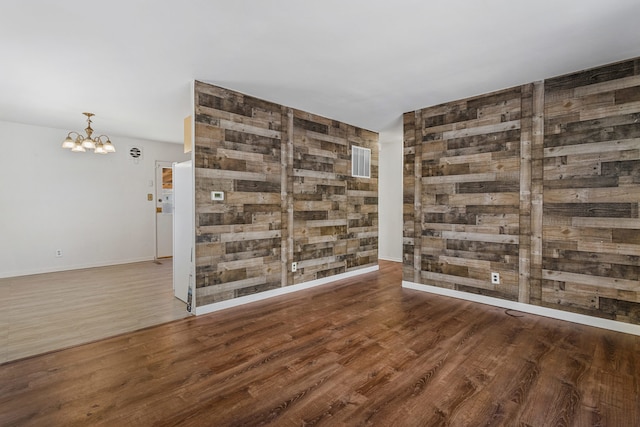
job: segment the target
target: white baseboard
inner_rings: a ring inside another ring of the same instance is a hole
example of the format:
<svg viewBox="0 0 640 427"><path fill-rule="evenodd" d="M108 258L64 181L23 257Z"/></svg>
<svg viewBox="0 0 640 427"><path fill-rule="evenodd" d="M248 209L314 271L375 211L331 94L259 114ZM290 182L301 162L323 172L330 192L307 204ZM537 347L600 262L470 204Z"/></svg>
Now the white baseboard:
<svg viewBox="0 0 640 427"><path fill-rule="evenodd" d="M18 271L0 272L0 278L7 278L25 276L39 274L51 273L65 271L69 271L83 269L101 267L125 264L129 264L138 262L153 261L155 257L144 257L121 260L115 260L103 262L69 265L65 265L57 267L36 268L27 270Z"/></svg>
<svg viewBox="0 0 640 427"><path fill-rule="evenodd" d="M379 256L378 259L381 260L396 262L402 263L403 262L402 258L391 257L385 256Z"/></svg>
<svg viewBox="0 0 640 427"><path fill-rule="evenodd" d="M511 301L496 298L427 285L414 283L414 282L402 281L402 287L415 290L456 298L486 304L527 313L571 322L640 336L640 325L637 325L575 313Z"/></svg>
<svg viewBox="0 0 640 427"><path fill-rule="evenodd" d="M229 308L238 306L298 291L330 283L344 279L372 272L379 271L379 266L374 266L350 271L332 276L280 288L232 299L210 304L195 308L195 315L199 315L206 314Z"/></svg>

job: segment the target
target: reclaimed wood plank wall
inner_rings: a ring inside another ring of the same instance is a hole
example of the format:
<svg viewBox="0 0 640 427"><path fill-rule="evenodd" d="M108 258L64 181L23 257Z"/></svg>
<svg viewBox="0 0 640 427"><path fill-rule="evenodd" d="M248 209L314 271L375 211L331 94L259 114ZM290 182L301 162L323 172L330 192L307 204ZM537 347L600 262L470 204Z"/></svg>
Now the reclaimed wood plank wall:
<svg viewBox="0 0 640 427"><path fill-rule="evenodd" d="M404 280L548 307L636 324L640 324L640 60L635 59L404 114ZM501 284L491 285L490 272L500 272Z"/></svg>
<svg viewBox="0 0 640 427"><path fill-rule="evenodd" d="M377 134L332 120L294 109L293 186L294 214L294 257L301 271L293 280L298 283L325 277L377 264L378 224L377 165ZM372 148L372 179L351 178L351 148L354 144L361 147Z"/></svg>
<svg viewBox="0 0 640 427"><path fill-rule="evenodd" d="M412 280L506 299L515 300L519 294L518 276L520 229L520 170L521 136L530 134L531 108L522 108L523 99L532 99L524 94L525 88L518 88L503 91L406 114L405 121L416 134L404 142L410 144L405 163L407 175L414 174L405 181L406 202L414 204L406 207L413 210L414 222L406 224L405 261L413 260L412 264L405 265L405 270L410 267L414 272L405 271ZM491 285L488 280L492 271L500 273L501 285ZM523 123L528 123L526 133L521 128ZM419 241L412 245L410 234ZM528 117L522 117L523 110L529 113Z"/></svg>
<svg viewBox="0 0 640 427"><path fill-rule="evenodd" d="M376 133L315 115L200 82L195 83L195 154L196 227L196 305L200 306L334 275L377 264L378 220L377 198L378 156ZM353 144L372 149L371 179L351 178L350 150ZM225 191L225 201L211 201L211 191ZM297 272L291 272L291 265L294 261L298 263Z"/></svg>
<svg viewBox="0 0 640 427"><path fill-rule="evenodd" d="M543 305L636 324L640 323L640 221L638 213L640 198L640 58L545 81L544 140L543 261L541 298Z"/></svg>

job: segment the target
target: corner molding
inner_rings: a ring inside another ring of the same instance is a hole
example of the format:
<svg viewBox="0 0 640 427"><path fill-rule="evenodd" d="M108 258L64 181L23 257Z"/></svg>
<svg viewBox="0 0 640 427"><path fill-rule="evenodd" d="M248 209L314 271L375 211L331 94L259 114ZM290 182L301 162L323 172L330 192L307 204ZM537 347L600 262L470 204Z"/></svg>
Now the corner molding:
<svg viewBox="0 0 640 427"><path fill-rule="evenodd" d="M406 281L402 280L402 287L406 289L410 289L450 297L518 311L541 316L609 330L640 336L640 325L637 325L575 313L544 307L480 295Z"/></svg>

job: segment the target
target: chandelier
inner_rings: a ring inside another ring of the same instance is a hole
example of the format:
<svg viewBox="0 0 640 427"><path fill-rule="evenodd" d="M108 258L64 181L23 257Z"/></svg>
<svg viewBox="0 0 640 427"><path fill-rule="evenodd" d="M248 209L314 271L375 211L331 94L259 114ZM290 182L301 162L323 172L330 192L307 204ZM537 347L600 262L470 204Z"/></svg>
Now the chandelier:
<svg viewBox="0 0 640 427"><path fill-rule="evenodd" d="M93 113L84 112L83 114L87 117L88 126L85 128L86 136L74 131L69 132L62 145L62 148L70 148L72 152L86 152L87 149L94 150L94 153L99 154L103 154L112 153L116 151L108 136L102 135L92 138L93 130L91 127ZM75 134L75 139L71 136Z"/></svg>

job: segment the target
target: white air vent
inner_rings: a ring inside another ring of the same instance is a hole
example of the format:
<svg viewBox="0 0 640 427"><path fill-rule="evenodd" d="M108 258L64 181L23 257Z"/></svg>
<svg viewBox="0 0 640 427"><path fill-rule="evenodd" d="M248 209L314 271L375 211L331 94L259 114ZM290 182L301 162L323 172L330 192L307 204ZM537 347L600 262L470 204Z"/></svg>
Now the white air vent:
<svg viewBox="0 0 640 427"><path fill-rule="evenodd" d="M140 159L142 156L142 149L138 147L131 147L129 150L129 155L134 159Z"/></svg>
<svg viewBox="0 0 640 427"><path fill-rule="evenodd" d="M371 174L370 172L371 154L371 149L356 146L352 146L352 176L362 178L370 178Z"/></svg>

